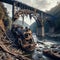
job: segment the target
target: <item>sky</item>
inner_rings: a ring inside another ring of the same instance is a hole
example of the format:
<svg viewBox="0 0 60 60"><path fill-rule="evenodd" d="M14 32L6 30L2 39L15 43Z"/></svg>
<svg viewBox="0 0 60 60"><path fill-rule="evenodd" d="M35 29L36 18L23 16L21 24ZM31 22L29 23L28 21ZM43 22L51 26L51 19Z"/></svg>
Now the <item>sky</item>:
<svg viewBox="0 0 60 60"><path fill-rule="evenodd" d="M60 2L60 0L17 0L27 4L36 8L44 11L49 10L53 7L57 5L58 2Z"/></svg>
<svg viewBox="0 0 60 60"><path fill-rule="evenodd" d="M45 12L50 10L50 9L54 7L59 3L60 3L60 0L17 0L15 1L19 1L33 7L43 11ZM8 4L5 4L4 2L5 7L6 7L10 17L12 17L12 6ZM27 21L29 19L28 17Z"/></svg>

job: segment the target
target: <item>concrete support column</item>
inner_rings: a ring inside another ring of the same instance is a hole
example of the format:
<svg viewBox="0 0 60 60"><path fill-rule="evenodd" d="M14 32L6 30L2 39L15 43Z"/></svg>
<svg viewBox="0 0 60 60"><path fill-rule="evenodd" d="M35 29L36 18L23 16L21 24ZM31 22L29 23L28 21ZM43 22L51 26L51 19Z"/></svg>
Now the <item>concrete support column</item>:
<svg viewBox="0 0 60 60"><path fill-rule="evenodd" d="M14 22L14 18L15 10L15 2L13 2L12 9L12 19Z"/></svg>
<svg viewBox="0 0 60 60"><path fill-rule="evenodd" d="M42 18L41 22L42 28L41 26L42 32L41 30L42 34L42 38L43 37L45 36L44 31L44 24L43 17L43 13L41 13L41 20Z"/></svg>

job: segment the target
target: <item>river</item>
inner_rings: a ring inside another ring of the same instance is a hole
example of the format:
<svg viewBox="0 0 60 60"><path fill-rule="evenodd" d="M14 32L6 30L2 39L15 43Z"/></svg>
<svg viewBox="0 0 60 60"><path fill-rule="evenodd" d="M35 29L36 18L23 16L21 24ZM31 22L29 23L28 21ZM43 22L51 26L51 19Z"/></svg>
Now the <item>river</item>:
<svg viewBox="0 0 60 60"><path fill-rule="evenodd" d="M44 42L46 45L47 46L49 47L51 44L55 44L59 42L55 40L58 40L54 38L44 38L43 40L39 38L34 34L33 35L34 41L37 43L36 48L34 51L33 55L32 53L32 58L35 60L55 60L44 55L43 56L43 52L42 52L45 47L44 45L39 43L40 42Z"/></svg>

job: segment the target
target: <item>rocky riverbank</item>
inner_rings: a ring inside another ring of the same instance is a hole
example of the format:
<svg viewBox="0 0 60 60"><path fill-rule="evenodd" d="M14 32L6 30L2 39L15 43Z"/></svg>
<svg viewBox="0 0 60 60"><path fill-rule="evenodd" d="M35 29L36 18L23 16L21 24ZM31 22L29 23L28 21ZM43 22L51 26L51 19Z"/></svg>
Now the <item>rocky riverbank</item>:
<svg viewBox="0 0 60 60"><path fill-rule="evenodd" d="M24 56L22 51L20 49L14 48L12 47L12 43L7 39L5 34L4 33L0 31L0 60L32 60L28 58L29 57Z"/></svg>

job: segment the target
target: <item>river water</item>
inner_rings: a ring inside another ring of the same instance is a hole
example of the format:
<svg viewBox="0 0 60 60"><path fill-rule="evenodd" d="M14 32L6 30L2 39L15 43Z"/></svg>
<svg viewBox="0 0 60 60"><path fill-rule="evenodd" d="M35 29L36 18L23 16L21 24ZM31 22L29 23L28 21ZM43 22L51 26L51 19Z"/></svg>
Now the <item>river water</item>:
<svg viewBox="0 0 60 60"><path fill-rule="evenodd" d="M53 38L55 39L51 38L46 38L42 40L43 39L37 38L37 37L34 33L33 36L34 40L37 44L36 47L36 49L35 49L33 54L32 55L33 60L55 60L53 59L43 55L42 50L43 52L43 49L45 46L39 43L40 42L45 41L47 42L43 42L48 46L52 45L50 44L55 44L59 42L55 40L57 39ZM38 42L37 42L37 41L38 41Z"/></svg>

